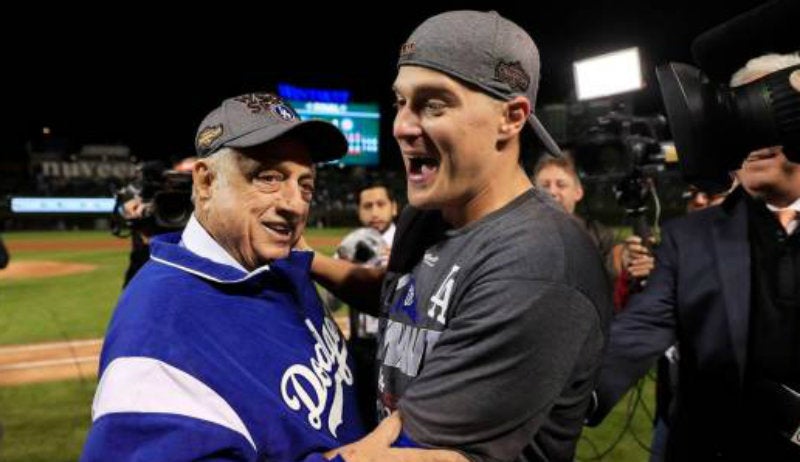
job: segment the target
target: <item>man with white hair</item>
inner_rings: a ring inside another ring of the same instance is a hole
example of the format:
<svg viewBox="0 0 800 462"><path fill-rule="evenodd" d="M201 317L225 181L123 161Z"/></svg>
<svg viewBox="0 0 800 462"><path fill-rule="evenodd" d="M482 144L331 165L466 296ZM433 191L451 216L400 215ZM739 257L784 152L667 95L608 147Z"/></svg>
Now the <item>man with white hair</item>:
<svg viewBox="0 0 800 462"><path fill-rule="evenodd" d="M83 452L83 461L186 461L190 460L283 461L323 461L322 452L352 442L364 434L356 408L351 359L335 322L322 307L309 276L311 254L291 250L304 230L314 189L314 162L334 160L348 152L346 139L333 125L319 121L300 121L294 109L275 95L254 92L226 100L202 121L195 141L198 158L193 167L194 214L183 232L153 237L150 259L123 293L106 334L100 365L100 378L92 409L93 424Z"/></svg>
<svg viewBox="0 0 800 462"><path fill-rule="evenodd" d="M674 461L795 461L800 460L800 282L800 234L797 230L800 207L800 164L789 162L779 145L751 151L736 174L741 185L721 205L696 212L664 225L661 245L656 251L656 265L643 292L632 297L625 312L615 319L597 393L599 407L590 418L597 423L637 379L644 375L660 355L677 341L679 362L678 392L669 416L670 429L666 459ZM765 56L752 60L732 77L731 86L745 85L778 70L800 65L800 56L794 54Z"/></svg>

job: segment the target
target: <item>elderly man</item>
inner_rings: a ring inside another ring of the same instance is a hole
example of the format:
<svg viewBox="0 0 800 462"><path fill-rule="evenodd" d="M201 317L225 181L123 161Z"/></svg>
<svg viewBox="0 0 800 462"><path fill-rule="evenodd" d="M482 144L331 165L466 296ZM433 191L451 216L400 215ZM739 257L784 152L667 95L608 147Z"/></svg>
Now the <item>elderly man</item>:
<svg viewBox="0 0 800 462"><path fill-rule="evenodd" d="M304 229L314 188L314 163L339 158L347 152L347 141L333 125L318 121L300 121L292 107L271 94L255 93L227 99L201 123L196 139L198 159L193 168L195 213L183 232L154 237L150 259L121 297L109 327L102 352L99 383L92 409L93 424L81 459L87 461L262 460L325 460L319 453L352 441L364 434L355 407L352 372L344 341L332 319L324 312L308 275L311 254L290 251Z"/></svg>

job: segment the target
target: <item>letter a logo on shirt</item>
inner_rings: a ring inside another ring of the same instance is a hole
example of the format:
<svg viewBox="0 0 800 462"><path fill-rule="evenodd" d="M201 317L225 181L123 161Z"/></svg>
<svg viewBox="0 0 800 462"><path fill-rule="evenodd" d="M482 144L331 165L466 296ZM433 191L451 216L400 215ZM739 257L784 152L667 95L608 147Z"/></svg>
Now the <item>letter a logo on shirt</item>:
<svg viewBox="0 0 800 462"><path fill-rule="evenodd" d="M430 299L431 305L427 313L429 317L435 318L437 322L444 325L446 321L445 315L448 309L455 282L455 275L460 268L458 265L453 265L448 275L434 294ZM436 314L437 308L440 309L438 316Z"/></svg>

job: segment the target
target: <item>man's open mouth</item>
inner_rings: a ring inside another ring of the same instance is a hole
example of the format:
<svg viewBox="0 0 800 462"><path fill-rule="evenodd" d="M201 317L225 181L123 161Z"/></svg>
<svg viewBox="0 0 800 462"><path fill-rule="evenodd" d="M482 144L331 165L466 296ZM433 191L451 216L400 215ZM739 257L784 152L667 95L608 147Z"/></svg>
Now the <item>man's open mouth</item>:
<svg viewBox="0 0 800 462"><path fill-rule="evenodd" d="M270 231L280 236L285 237L291 237L293 231L293 227L286 223L271 222L267 223L263 223L263 226Z"/></svg>
<svg viewBox="0 0 800 462"><path fill-rule="evenodd" d="M408 156L407 158L408 180L415 183L426 182L432 178L438 170L440 164L440 160L434 157L422 156Z"/></svg>

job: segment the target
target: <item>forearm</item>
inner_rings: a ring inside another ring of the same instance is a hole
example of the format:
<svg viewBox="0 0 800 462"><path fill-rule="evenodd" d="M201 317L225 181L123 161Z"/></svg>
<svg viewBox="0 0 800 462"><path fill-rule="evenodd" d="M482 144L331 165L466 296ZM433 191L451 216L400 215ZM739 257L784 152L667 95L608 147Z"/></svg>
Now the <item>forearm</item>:
<svg viewBox="0 0 800 462"><path fill-rule="evenodd" d="M360 310L370 313L375 311L379 304L381 286L386 269L360 265L341 259L337 259L315 252L311 268L312 274L315 280L344 302Z"/></svg>

